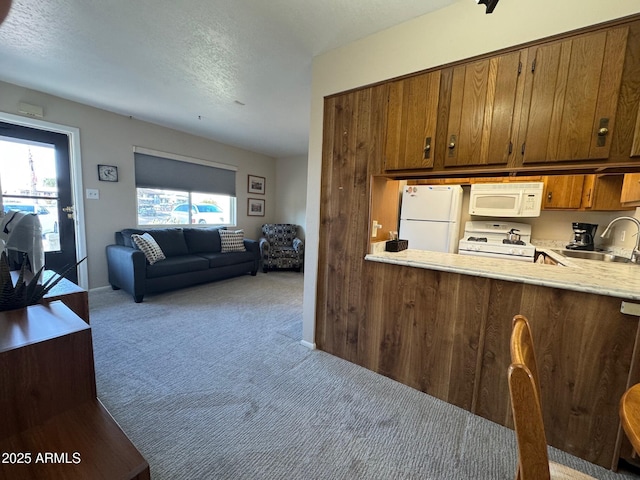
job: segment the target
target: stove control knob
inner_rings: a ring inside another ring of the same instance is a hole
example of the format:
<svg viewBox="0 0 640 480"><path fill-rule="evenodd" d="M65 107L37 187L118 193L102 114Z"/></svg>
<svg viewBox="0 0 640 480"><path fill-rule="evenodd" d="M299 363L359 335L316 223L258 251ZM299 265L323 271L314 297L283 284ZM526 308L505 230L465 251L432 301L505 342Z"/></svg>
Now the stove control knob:
<svg viewBox="0 0 640 480"><path fill-rule="evenodd" d="M516 250L512 248L508 250L508 253L513 255L513 254L517 253L514 251Z"/></svg>

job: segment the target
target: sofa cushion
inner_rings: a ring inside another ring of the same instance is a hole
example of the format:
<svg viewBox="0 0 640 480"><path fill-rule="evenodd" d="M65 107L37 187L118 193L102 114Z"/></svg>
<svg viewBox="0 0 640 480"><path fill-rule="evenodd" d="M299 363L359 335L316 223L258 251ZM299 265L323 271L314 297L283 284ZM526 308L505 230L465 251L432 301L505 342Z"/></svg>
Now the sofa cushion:
<svg viewBox="0 0 640 480"><path fill-rule="evenodd" d="M166 258L163 252L153 237L147 233L142 234L144 235L132 234L131 238L135 244L144 254L149 264L153 265L155 263Z"/></svg>
<svg viewBox="0 0 640 480"><path fill-rule="evenodd" d="M201 256L193 255L184 255L182 256L167 257L167 259L147 266L146 273L147 278L156 278L179 274L187 273L200 270L205 270L209 268L209 261Z"/></svg>
<svg viewBox="0 0 640 480"><path fill-rule="evenodd" d="M123 241L123 245L132 248L137 248L136 244L132 241L131 235L135 234L142 235L147 231L143 230L130 228L128 229L124 229L120 232Z"/></svg>
<svg viewBox="0 0 640 480"><path fill-rule="evenodd" d="M185 239L190 254L194 254L206 252L217 253L221 252L221 243L219 231L220 227L216 227L212 228L184 228L184 235Z"/></svg>
<svg viewBox="0 0 640 480"><path fill-rule="evenodd" d="M292 247L280 247L277 249L270 250L269 255L272 258L289 258L296 259L300 257L299 253Z"/></svg>
<svg viewBox="0 0 640 480"><path fill-rule="evenodd" d="M175 256L187 255L189 253L182 228L168 228L164 229L151 229L148 231L153 237L161 248L167 258Z"/></svg>
<svg viewBox="0 0 640 480"><path fill-rule="evenodd" d="M246 251L243 240L244 240L244 230L220 230L219 232L221 240L221 253L236 252L241 252Z"/></svg>
<svg viewBox="0 0 640 480"><path fill-rule="evenodd" d="M262 232L272 246L282 247L283 246L291 246L297 235L297 224L264 224L262 227Z"/></svg>
<svg viewBox="0 0 640 480"><path fill-rule="evenodd" d="M198 254L207 260L210 268L222 267L227 266L235 265L247 262L255 262L255 254L251 252L246 251L244 252L214 253L204 253Z"/></svg>

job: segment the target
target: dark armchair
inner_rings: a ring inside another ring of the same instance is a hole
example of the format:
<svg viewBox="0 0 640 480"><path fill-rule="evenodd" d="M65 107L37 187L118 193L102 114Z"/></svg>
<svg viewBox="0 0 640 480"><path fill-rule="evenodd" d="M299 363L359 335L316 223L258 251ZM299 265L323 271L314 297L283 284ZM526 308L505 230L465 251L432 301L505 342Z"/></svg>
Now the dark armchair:
<svg viewBox="0 0 640 480"><path fill-rule="evenodd" d="M262 227L262 236L259 241L260 251L263 264L263 273L275 268L294 269L300 271L303 265L304 251L304 243L297 235L298 226L294 224L264 224Z"/></svg>

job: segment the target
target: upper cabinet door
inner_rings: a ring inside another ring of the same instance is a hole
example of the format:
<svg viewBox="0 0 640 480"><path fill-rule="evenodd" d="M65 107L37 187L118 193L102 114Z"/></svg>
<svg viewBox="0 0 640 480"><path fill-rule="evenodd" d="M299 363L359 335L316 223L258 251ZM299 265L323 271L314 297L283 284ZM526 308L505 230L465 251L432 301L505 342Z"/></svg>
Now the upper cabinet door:
<svg viewBox="0 0 640 480"><path fill-rule="evenodd" d="M515 113L520 104L519 97L522 89L519 80L522 57L527 51L520 51L454 67L452 78L450 108L447 136L447 145L448 151L445 155L445 166L487 165L492 164L506 164L512 151L512 138Z"/></svg>
<svg viewBox="0 0 640 480"><path fill-rule="evenodd" d="M627 26L578 36L565 40L530 48L520 132L520 152L523 156L523 163L557 162L561 161L603 159L608 159L624 62L628 32Z"/></svg>
<svg viewBox="0 0 640 480"><path fill-rule="evenodd" d="M392 82L389 87L389 98L387 122L387 132L385 154L385 170L421 169L433 167L441 71L436 71Z"/></svg>

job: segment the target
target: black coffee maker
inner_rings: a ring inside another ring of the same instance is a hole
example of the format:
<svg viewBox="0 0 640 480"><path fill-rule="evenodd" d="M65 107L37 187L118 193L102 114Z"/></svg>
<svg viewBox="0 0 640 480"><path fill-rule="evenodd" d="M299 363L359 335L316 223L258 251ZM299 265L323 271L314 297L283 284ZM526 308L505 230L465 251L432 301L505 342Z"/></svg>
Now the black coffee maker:
<svg viewBox="0 0 640 480"><path fill-rule="evenodd" d="M566 247L567 249L576 250L585 250L594 251L594 239L598 224L593 224L577 222L572 222L572 226L574 234L574 237Z"/></svg>

